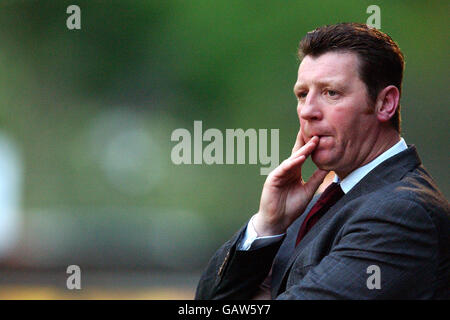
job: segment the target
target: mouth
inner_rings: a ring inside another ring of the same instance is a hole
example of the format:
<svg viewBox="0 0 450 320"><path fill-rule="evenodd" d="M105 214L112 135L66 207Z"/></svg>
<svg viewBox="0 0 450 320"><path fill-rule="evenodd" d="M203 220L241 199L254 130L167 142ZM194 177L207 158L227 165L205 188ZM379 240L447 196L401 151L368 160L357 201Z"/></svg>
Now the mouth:
<svg viewBox="0 0 450 320"><path fill-rule="evenodd" d="M311 140L314 136L317 136L319 138L319 142L322 138L329 137L329 135L324 135L314 134L310 136L309 136L307 140L307 141Z"/></svg>
<svg viewBox="0 0 450 320"><path fill-rule="evenodd" d="M333 137L330 135L314 135L310 137L309 140L316 136L319 138L318 141L315 151L328 149L332 144L331 138Z"/></svg>
<svg viewBox="0 0 450 320"><path fill-rule="evenodd" d="M307 143L314 137L316 136L319 138L318 142L318 146L324 143L329 140L332 136L333 135L329 134L327 131L311 130L307 129L309 128L304 128L303 131L304 142Z"/></svg>

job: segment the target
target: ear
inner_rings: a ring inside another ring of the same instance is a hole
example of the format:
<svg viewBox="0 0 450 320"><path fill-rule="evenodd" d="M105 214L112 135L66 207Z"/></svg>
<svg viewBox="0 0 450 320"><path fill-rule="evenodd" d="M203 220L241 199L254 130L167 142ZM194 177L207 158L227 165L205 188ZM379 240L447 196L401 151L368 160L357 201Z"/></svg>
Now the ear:
<svg viewBox="0 0 450 320"><path fill-rule="evenodd" d="M399 101L400 96L398 88L396 86L390 85L385 88L379 93L377 98L375 112L376 110L377 118L380 122L386 122L390 120L394 115L398 107Z"/></svg>

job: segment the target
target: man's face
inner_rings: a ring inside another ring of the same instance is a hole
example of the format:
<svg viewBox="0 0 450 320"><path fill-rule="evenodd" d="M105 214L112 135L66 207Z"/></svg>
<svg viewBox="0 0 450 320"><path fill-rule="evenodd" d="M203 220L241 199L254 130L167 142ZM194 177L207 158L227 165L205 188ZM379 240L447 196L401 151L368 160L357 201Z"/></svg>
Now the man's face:
<svg viewBox="0 0 450 320"><path fill-rule="evenodd" d="M298 99L297 110L301 127L301 134L305 143L309 141L313 136L319 136L318 146L312 154L312 160L320 169L334 170L341 178L365 163L375 140L379 129L378 122L372 106L369 105L366 86L359 77L358 70L358 56L353 53L345 53L329 52L316 57L306 56L300 64L297 81L294 87L294 92Z"/></svg>

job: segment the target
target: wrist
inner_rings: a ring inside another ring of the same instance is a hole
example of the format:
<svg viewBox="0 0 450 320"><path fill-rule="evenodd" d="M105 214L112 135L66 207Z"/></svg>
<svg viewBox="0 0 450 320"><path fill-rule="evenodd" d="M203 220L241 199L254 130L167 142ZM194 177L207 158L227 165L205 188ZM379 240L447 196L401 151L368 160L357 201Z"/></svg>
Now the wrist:
<svg viewBox="0 0 450 320"><path fill-rule="evenodd" d="M284 234L286 232L286 228L281 225L282 224L277 222L271 221L271 222L267 220L261 212L259 212L253 216L251 220L251 221L253 228L256 232L258 237L272 236Z"/></svg>

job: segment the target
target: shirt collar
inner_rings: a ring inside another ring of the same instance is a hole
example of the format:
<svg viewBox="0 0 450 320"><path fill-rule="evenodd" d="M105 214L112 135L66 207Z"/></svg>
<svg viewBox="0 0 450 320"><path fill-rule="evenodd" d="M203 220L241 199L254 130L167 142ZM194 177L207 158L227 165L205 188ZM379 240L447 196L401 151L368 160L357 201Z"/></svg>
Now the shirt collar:
<svg viewBox="0 0 450 320"><path fill-rule="evenodd" d="M373 160L365 165L357 169L350 173L347 177L342 180L335 174L333 182L339 183L344 193L348 193L359 181L377 166L384 161L393 156L407 149L408 148L405 140L401 137L400 141Z"/></svg>

